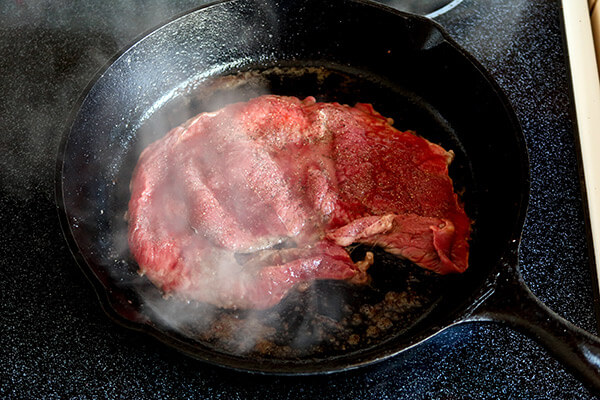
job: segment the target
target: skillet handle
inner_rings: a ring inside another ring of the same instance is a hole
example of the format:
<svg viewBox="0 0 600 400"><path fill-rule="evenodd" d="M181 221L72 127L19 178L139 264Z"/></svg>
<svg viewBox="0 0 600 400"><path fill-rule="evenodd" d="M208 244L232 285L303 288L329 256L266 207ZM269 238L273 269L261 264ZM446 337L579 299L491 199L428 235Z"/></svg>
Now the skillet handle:
<svg viewBox="0 0 600 400"><path fill-rule="evenodd" d="M471 321L491 321L503 323L525 334L540 343L589 388L595 393L600 393L600 339L593 335L579 328L552 311L534 296L513 266L508 274L500 274L497 280L495 290L489 292L487 296L466 320Z"/></svg>

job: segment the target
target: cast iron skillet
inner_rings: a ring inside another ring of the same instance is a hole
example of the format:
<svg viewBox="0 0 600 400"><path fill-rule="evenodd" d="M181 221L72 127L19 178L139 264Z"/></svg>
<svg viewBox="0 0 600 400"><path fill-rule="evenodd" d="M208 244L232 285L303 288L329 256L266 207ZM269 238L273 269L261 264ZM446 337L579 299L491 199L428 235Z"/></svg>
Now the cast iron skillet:
<svg viewBox="0 0 600 400"><path fill-rule="evenodd" d="M272 2L237 0L215 3L174 19L135 43L102 71L83 97L63 141L57 166L57 200L64 232L79 263L97 289L105 310L121 324L147 332L182 352L211 363L242 370L278 374L313 374L346 370L386 359L456 324L471 321L498 321L523 331L538 340L588 384L600 388L600 343L597 338L575 327L545 307L527 289L518 272L518 246L528 198L528 162L524 140L519 125L505 97L479 64L456 44L432 21L359 0ZM331 357L276 359L263 359L223 352L167 329L140 298L140 291L152 290L135 273L136 267L128 255L124 230L130 174L141 148L190 116L236 100L246 99L265 92L302 97L312 95L321 100L353 104L358 101L371 103L383 114L394 118L399 129L411 129L457 153L450 172L474 223L469 270L462 275L447 278L443 290L411 325L376 344Z"/></svg>

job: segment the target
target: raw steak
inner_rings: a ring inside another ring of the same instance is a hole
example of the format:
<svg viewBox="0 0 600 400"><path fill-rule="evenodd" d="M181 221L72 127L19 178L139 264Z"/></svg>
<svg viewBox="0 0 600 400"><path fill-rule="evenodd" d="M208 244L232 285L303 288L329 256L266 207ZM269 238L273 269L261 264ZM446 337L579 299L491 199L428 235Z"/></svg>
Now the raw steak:
<svg viewBox="0 0 600 400"><path fill-rule="evenodd" d="M318 103L311 96L302 101L296 98L270 95L227 106L221 110L196 116L144 150L133 175L129 208L129 245L142 273L166 293L227 308L268 308L278 303L294 285L316 279L339 279L366 282L366 270L373 261L371 252L363 261L354 264L344 247L354 243L382 246L386 250L440 274L463 272L467 267L470 221L459 203L448 174L452 153L410 132L400 132L368 104L358 104L354 107L332 103Z"/></svg>

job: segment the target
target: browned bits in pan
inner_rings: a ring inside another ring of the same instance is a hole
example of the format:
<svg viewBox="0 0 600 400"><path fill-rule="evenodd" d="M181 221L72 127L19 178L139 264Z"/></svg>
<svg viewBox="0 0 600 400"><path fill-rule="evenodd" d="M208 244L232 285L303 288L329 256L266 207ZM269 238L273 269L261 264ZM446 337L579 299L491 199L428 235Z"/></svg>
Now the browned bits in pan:
<svg viewBox="0 0 600 400"><path fill-rule="evenodd" d="M187 335L227 353L267 359L294 359L300 357L326 357L372 346L394 335L399 335L411 326L429 305L438 298L438 292L443 286L444 279L432 275L414 266L397 264L391 267L383 263L375 268L375 279L370 285L357 292L355 287L343 283L328 281L317 281L310 285L301 287L289 294L279 306L264 311L225 310L214 308L211 321L205 321L187 329Z"/></svg>

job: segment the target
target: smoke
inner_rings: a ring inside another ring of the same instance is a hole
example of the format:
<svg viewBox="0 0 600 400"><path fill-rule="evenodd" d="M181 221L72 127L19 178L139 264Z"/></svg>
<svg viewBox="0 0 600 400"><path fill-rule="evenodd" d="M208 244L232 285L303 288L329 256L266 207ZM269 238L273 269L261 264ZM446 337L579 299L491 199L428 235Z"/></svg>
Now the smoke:
<svg viewBox="0 0 600 400"><path fill-rule="evenodd" d="M239 196L224 209L219 202L228 197L228 187L221 187L220 200L203 185L212 183L213 188L225 185L239 188L248 184L247 177L230 175L231 171L248 156L243 148L236 148L238 141L242 146L251 145L251 139L234 133L236 143L224 143L218 135L213 142L196 140L188 130L200 123L196 115L200 111L211 112L233 103L250 99L270 91L268 82L262 74L253 72L219 77L195 85L188 95L160 105L140 130L140 137L138 154L159 136L156 131L190 118L181 128L177 128L161 141L186 141L181 151L188 151L190 146L215 146L208 151L204 148L192 151L194 157L188 161L177 162L177 156L168 161L169 165L159 165L157 170L147 170L148 174L158 174L160 169L166 175L164 184L168 184L158 208L150 211L154 215L165 212L171 215L162 227L159 222L141 229L166 229L180 237L179 252L173 258L181 257L186 264L182 273L186 282L165 295L155 289L143 284L139 292L144 308L160 325L185 336L211 345L233 354L260 353L296 355L315 345L321 338L312 338L306 334L313 322L303 320L304 313L295 312L292 321L302 329L282 330L284 320L280 312L285 305L277 306L280 294L274 293L274 305L265 292L268 288L256 287L264 284L260 277L262 257L278 257L286 251L280 248L285 237L266 237L264 243L249 235L243 224L247 210L257 199L246 199L242 193L230 193ZM181 277L167 277L148 271L151 281L167 282L176 281ZM266 309L253 310L256 296L262 296ZM253 219L273 220L273 215L255 214ZM226 250L220 246L233 246L238 251ZM305 290L302 297L310 301L309 291ZM240 167L239 174L250 174L248 170ZM129 249L120 247L123 257ZM200 219L193 213L203 210ZM232 128L216 124L226 131ZM235 157L225 161L220 157ZM184 186L170 185L174 181Z"/></svg>
<svg viewBox="0 0 600 400"><path fill-rule="evenodd" d="M286 197L286 182L278 182L281 165L269 170L273 160L263 157L261 149L238 123L221 116L219 109L229 104L250 99L272 90L271 79L301 80L305 85L307 75L321 83L329 75L321 69L276 69L217 77L197 85L189 98L183 97L158 109L140 131L156 139L156 127L185 122L172 130L146 153L140 148L142 168L149 176L161 176L163 187L149 186L133 187L133 198L141 193L150 196L152 191L163 190L157 208L149 210L150 219L156 217L157 222L139 226L140 231L169 231L169 235L160 237L173 252L150 246L135 236L135 252L142 255L140 263L144 264L145 252L161 259L163 266L157 271L151 267L145 272L149 279L135 280L145 313L162 328L223 351L238 355L251 354L256 357L291 359L299 357L320 357L354 351L365 345L373 345L390 333L410 324L425 302L407 282L418 285L423 276L393 273L378 282L390 280L389 291L340 281L297 279L297 274L336 261L327 258L329 249L301 243L314 237L279 233L269 236L268 228L277 224L277 202L266 208L258 208L252 193L261 193L261 201L276 197L300 215L304 212L293 197ZM351 253L355 262L372 259L372 248L353 247ZM268 233L249 235L247 229L257 223ZM301 218L304 230L310 230L311 214ZM151 156L160 147L171 159ZM155 165L145 166L145 158L160 161ZM275 181L277 188L271 195L267 190ZM324 166L320 176L326 178L329 168ZM167 288L164 292L148 282ZM397 268L398 260L394 258L392 268ZM209 113L199 117L195 114L201 111ZM139 140L145 147L150 140ZM185 187L171 186L176 181ZM187 154L194 155L190 163ZM177 245L170 241L177 237ZM325 278L340 279L332 275Z"/></svg>
<svg viewBox="0 0 600 400"><path fill-rule="evenodd" d="M259 279L260 274L272 273L271 267L307 259L317 269L321 261L306 249L298 249L296 239L278 233L262 235L266 238L261 244L244 242L246 232L227 218L234 213L242 228L261 222L270 230L277 212L252 213L252 200L229 192L230 204L222 211L202 185L207 183L225 193L229 179L241 187L246 176L228 177L227 171L237 169L256 180L273 178L278 172L244 167L245 153L233 145L226 149L220 140L204 141L202 168L190 169L185 158L173 158L170 165L158 163L150 175L159 176L175 171L173 176L164 176L163 200L148 215L168 212L169 218L141 227L157 241L139 239L139 244L149 259L164 257L162 271L138 271L138 264L133 258L129 230L134 216L126 213L130 197L143 195L128 187L139 156L153 143L200 112L213 112L229 104L250 99L268 93L293 94L300 98L318 93L326 98L330 92L344 93L353 99L356 94L347 75L322 68L273 67L262 70L246 69L247 58L242 57L204 69L193 69L189 52L184 47L170 65L148 63L150 76L134 77L132 87L146 101L144 94L159 92L148 104L135 104L127 108L115 106L119 99L105 98L98 100L100 111L119 114L108 128L93 134L106 136L108 146L79 147L80 154L72 155L66 167L72 179L65 193L72 231L91 268L103 278L110 273L109 289L125 294L137 312L148 318L157 329L232 354L252 354L260 357L290 359L346 353L374 344L388 333L410 325L416 316L406 311L421 309L425 301L413 293L424 275L418 270L410 280L406 273L390 273L387 289L323 280L300 282L287 292L276 286L262 287L266 282L278 283L278 279ZM277 37L276 15L268 7L261 11L264 20L272 24L270 34ZM119 62L134 66L151 51L124 56ZM189 77L173 84L160 78L183 71L189 71ZM171 179L194 186L192 191L168 190ZM170 268L178 265L182 256L196 266L180 270L174 277ZM257 293L272 294L275 303L252 304ZM256 41L250 22L238 40ZM355 261L363 260L370 249L358 248L351 253ZM102 53L90 56L94 62L106 58ZM221 152L229 158L225 162L214 160ZM176 140L185 134L185 126L172 137ZM169 235L160 235L161 230L175 234L176 244ZM240 143L251 143L250 138L238 138ZM283 196L281 192L273 191L272 197ZM138 259L143 269L147 260ZM221 249L225 243L234 248ZM399 296L385 296L392 291ZM267 54L261 61L270 62ZM326 167L321 175L327 178Z"/></svg>
<svg viewBox="0 0 600 400"><path fill-rule="evenodd" d="M192 72L191 78L166 91L148 106L141 108L141 115L135 116L136 110L122 110L124 117L108 135L124 137L105 148L66 148L82 153L68 156L65 165L69 178L84 177L85 182L68 183L65 195L73 233L88 262L95 271L107 271L110 275L109 287L128 293L133 289L137 298L130 300L162 330L179 334L234 354L253 352L285 357L298 354L324 338L310 339L312 320L296 308L311 291L305 288L303 295L279 307L270 307L266 310L252 310L223 308L189 298L185 292L166 295L145 277L139 275L128 244L129 217L125 209L130 196L129 181L138 157L148 146L167 132L202 111L214 111L228 104L249 99L271 91L270 83L261 74L253 72L227 75L226 71L239 68L246 62L242 57L234 63L216 65L212 68ZM197 245L187 242L186 258L197 258L197 263L209 263L211 268L199 269L191 281L215 282L215 291L233 292L237 289L252 291L256 280L254 267L245 266L249 270L245 272L230 251L218 258L215 251L194 255L198 250ZM171 192L169 207L177 208L182 195ZM263 9L264 18L275 25L277 18L271 10ZM108 55L91 54L91 61L100 64ZM293 326L301 328L296 333L293 327L281 330L285 319L293 321ZM242 211L246 205L241 197L233 207ZM252 40L252 29L242 29L248 36L239 40ZM270 240L268 245L279 244L283 239L275 238ZM188 229L191 221L183 221L181 225ZM225 282L232 282L231 287L221 287ZM286 304L292 305L296 311L290 312ZM105 103L100 108L111 108L111 104ZM277 27L273 26L270 32L276 32ZM105 153L113 159L108 162ZM112 42L117 48L121 43Z"/></svg>
<svg viewBox="0 0 600 400"><path fill-rule="evenodd" d="M421 282L431 282L431 277L418 269L399 269L397 258L377 253L378 285L355 285L344 281L297 279L293 276L305 268L319 268L331 250L305 244L314 238L309 235L303 238L281 233L246 237L246 228L260 223L270 229L278 219L276 209L256 211L256 199L244 197L244 192L262 191L262 195L278 197L280 202L293 206L293 199L285 198L285 182L279 182L277 190L269 194L262 188L252 188L252 181L274 184L283 171L254 168L248 159L265 168L272 164L243 132L225 119L218 120L216 111L229 104L248 100L272 91L280 81L285 81L291 90L316 92L315 88L329 81L349 88L348 79L321 68L277 68L260 71L241 72L196 82L183 92L174 91L172 98L160 102L127 143L128 148L107 152L120 163L108 166L102 158L95 160L92 153L76 159L75 176L87 177L88 184L74 183L69 210L78 217L71 220L73 234L93 268L110 274L109 290L124 294L133 305L124 304L161 331L231 354L280 359L316 358L349 353L375 344L412 323L436 296L426 300L417 294ZM138 227L149 237L139 236L132 248L129 231L135 215L127 212L131 197L141 198L151 192L130 185L135 167L152 153L157 140L177 143L176 151L165 151L173 158L159 157L155 165L141 170L156 179L159 186L149 186L159 200L147 213L150 219ZM348 249L354 262L369 259L372 248L361 246ZM146 261L162 257L162 269L143 271ZM202 124L209 134L195 135L191 123ZM330 173L325 165L315 176L325 182ZM208 184L219 192L214 200L203 186ZM293 278L292 285L268 286ZM304 223L315 217L309 215L299 219ZM241 190L228 193L230 185ZM202 122L196 115L207 112ZM234 169L241 173L237 176L229 176ZM142 255L136 262L131 253ZM98 175L107 180L98 184ZM278 277L269 278L269 274L283 274ZM218 204L225 198L226 206Z"/></svg>
<svg viewBox="0 0 600 400"><path fill-rule="evenodd" d="M159 2L141 7L129 1L104 2L89 4L59 0L19 0L0 3L0 23L2 34L0 65L3 74L2 85L3 93L0 99L1 121L0 151L2 151L0 185L4 195L26 201L40 197L52 203L54 192L54 177L57 153L71 113L76 105L78 99L96 72L135 37L177 14L200 5L198 1Z"/></svg>

